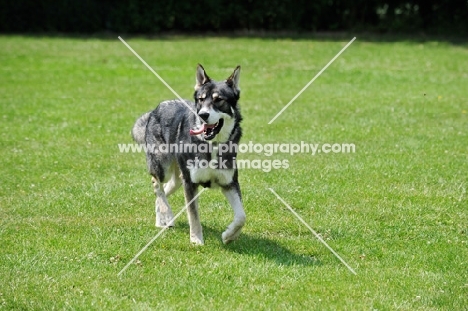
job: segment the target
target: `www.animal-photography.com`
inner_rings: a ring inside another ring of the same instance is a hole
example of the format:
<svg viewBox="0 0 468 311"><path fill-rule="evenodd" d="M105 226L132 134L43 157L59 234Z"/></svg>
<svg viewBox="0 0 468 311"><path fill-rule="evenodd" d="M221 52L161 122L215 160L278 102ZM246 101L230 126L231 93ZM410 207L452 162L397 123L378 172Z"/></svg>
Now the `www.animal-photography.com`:
<svg viewBox="0 0 468 311"><path fill-rule="evenodd" d="M237 2L209 1L152 2L137 0L111 2L91 1L20 1L0 4L0 118L1 122L0 191L0 310L449 310L464 310L468 304L468 205L466 190L468 186L468 70L468 4L464 2L443 3L414 1Z"/></svg>

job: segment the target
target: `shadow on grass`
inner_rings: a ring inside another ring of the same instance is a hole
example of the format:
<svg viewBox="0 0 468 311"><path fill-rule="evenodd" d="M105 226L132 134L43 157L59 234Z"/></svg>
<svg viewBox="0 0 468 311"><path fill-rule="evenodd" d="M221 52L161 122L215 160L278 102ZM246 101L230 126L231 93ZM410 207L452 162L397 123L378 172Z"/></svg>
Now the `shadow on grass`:
<svg viewBox="0 0 468 311"><path fill-rule="evenodd" d="M298 254L293 252L289 249L272 240L262 237L246 233L242 233L238 239L224 246L227 250L240 254L248 255L260 260L266 260L274 262L279 265L293 265L316 266L322 265L321 261L313 254ZM220 240L222 231L204 225L203 228L205 238L215 239Z"/></svg>
<svg viewBox="0 0 468 311"><path fill-rule="evenodd" d="M118 41L117 37L121 36L126 40L134 39L175 41L189 39L197 39L201 40L209 38L248 39L283 40L281 39L298 41L311 40L321 42L348 42L352 37L356 36L358 41L365 42L387 43L400 42L425 43L428 42L441 42L458 46L462 46L466 47L468 43L467 37L456 33L438 34L412 33L394 33L390 32L386 33L374 32L351 31L335 32L305 32L283 31L263 31L199 32L188 32L172 31L153 33L148 34L142 33L128 33L103 31L94 33L73 33L51 32L14 32L0 34L3 36L19 36L33 38L67 38L87 40L94 39L105 41Z"/></svg>

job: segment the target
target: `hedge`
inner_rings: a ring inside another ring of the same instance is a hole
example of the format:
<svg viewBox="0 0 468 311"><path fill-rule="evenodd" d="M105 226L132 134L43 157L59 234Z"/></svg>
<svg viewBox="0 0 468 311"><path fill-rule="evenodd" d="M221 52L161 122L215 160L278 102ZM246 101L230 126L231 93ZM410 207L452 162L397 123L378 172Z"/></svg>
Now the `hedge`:
<svg viewBox="0 0 468 311"><path fill-rule="evenodd" d="M342 31L351 30L387 32L419 32L462 35L468 33L468 0L367 0L318 0L314 1L300 0L291 1L271 0L266 1L244 0L201 0L195 1L185 0L173 1L129 0L0 0L0 32L52 32L75 33L117 32L151 34L169 31L194 32L203 32L208 31L217 32L250 30L255 31Z"/></svg>

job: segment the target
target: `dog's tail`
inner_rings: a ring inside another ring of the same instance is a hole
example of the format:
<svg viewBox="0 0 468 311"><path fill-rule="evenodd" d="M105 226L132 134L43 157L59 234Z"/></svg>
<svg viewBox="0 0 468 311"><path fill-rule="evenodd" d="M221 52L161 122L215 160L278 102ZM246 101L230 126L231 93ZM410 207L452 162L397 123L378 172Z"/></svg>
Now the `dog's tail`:
<svg viewBox="0 0 468 311"><path fill-rule="evenodd" d="M150 114L150 112L147 112L137 119L133 127L131 132L132 136L135 141L136 142L140 144L145 144L146 140L145 139L146 129Z"/></svg>

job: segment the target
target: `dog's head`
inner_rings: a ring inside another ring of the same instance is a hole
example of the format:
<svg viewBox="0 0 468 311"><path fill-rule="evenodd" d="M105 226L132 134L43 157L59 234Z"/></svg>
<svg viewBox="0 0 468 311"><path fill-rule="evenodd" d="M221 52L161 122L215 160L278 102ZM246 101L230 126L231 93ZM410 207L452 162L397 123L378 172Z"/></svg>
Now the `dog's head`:
<svg viewBox="0 0 468 311"><path fill-rule="evenodd" d="M197 135L201 134L205 140L212 140L218 136L217 140L227 140L235 124L237 105L240 93L239 85L240 71L240 66L237 66L234 71L226 80L219 82L212 80L205 71L202 65L199 64L197 68L195 90L194 97L198 115L204 122L198 130L192 130L191 135Z"/></svg>

